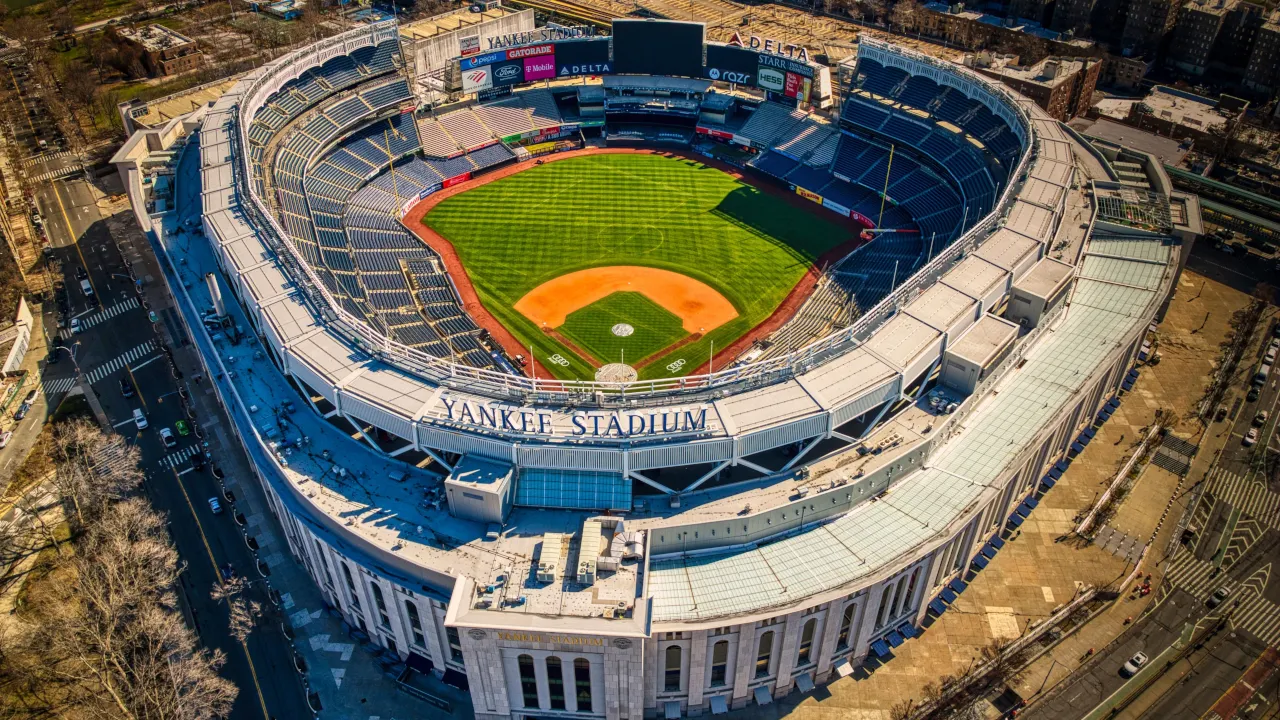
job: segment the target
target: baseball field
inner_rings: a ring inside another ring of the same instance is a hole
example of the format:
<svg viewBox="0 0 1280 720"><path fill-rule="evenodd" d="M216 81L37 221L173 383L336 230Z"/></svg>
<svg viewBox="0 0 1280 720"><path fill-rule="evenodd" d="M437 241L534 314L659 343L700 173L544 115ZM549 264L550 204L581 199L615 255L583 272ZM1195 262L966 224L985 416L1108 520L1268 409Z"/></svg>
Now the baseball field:
<svg viewBox="0 0 1280 720"><path fill-rule="evenodd" d="M562 379L593 379L598 366L622 362L636 368L641 379L686 375L707 362L713 345L719 352L769 318L822 254L855 238L855 229L745 183L717 169L679 156L621 153L566 158L524 170L444 199L422 218L423 223L451 243L483 306L550 371Z"/></svg>

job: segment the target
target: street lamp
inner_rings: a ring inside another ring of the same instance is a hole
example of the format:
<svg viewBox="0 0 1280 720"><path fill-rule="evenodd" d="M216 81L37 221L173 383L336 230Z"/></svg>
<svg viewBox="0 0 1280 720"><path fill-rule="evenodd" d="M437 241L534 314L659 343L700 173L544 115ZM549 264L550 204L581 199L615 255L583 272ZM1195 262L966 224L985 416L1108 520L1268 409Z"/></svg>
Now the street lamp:
<svg viewBox="0 0 1280 720"><path fill-rule="evenodd" d="M69 346L57 344L52 345L52 351L62 350L66 350L71 358L76 371L77 381L82 381L83 375L76 356L76 351L82 342L78 341Z"/></svg>

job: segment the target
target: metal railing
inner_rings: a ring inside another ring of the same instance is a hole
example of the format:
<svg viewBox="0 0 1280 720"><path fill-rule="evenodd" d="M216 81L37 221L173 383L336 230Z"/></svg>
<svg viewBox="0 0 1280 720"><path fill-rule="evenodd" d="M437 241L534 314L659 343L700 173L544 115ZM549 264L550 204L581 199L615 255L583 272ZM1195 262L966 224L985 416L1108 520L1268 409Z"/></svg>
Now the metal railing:
<svg viewBox="0 0 1280 720"><path fill-rule="evenodd" d="M785 355L705 374L621 383L531 378L457 364L401 344L375 331L341 307L291 241L250 183L248 126L266 98L313 65L396 35L397 22L388 21L342 34L280 58L253 81L233 111L238 172L233 173L238 195L251 201L241 204L313 309L318 319L359 351L438 384L517 402L558 402L578 406L644 406L678 395L687 401L700 394L715 397L784 381L810 370L861 345L875 329L895 315L898 307L929 281L995 229L1018 184L1010 180L992 211L851 325ZM971 81L1007 101L1013 112L1025 122L1023 132L1032 137L1030 117L1011 93L974 74L967 74ZM893 51L956 73L964 69L896 47ZM1029 142L1011 179L1023 174L1032 155Z"/></svg>

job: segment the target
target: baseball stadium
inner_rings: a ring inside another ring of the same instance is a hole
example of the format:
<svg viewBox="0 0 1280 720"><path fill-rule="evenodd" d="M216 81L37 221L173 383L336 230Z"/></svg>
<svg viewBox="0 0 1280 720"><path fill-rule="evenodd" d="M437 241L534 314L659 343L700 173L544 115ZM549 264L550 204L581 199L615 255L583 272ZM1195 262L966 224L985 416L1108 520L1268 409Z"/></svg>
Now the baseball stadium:
<svg viewBox="0 0 1280 720"><path fill-rule="evenodd" d="M1006 542L1132 389L1145 336L1169 299L1197 225L1155 162L1145 191L1119 183L1110 158L1024 97L959 65L865 37L852 57L825 65L782 43L713 44L700 23L617 19L608 32L536 27L530 10L482 21L461 36L418 42L392 21L361 27L292 52L248 74L216 102L134 136L116 158L140 224L152 240L189 333L289 541L289 550L338 614L413 670L467 691L477 718L599 717L611 720L729 714L878 666L940 616ZM161 197L155 172L173 175Z"/></svg>

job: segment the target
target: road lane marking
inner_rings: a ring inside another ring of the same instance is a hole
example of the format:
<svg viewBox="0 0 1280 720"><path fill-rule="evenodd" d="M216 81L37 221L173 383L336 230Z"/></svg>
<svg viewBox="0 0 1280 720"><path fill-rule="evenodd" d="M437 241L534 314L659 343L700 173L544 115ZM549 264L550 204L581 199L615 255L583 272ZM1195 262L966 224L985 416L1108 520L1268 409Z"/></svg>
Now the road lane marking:
<svg viewBox="0 0 1280 720"><path fill-rule="evenodd" d="M180 490L189 508L214 571L215 582L221 583L221 573L201 523L180 475L171 468ZM270 720L256 670L247 646L244 641L239 641L249 666L264 718Z"/></svg>

